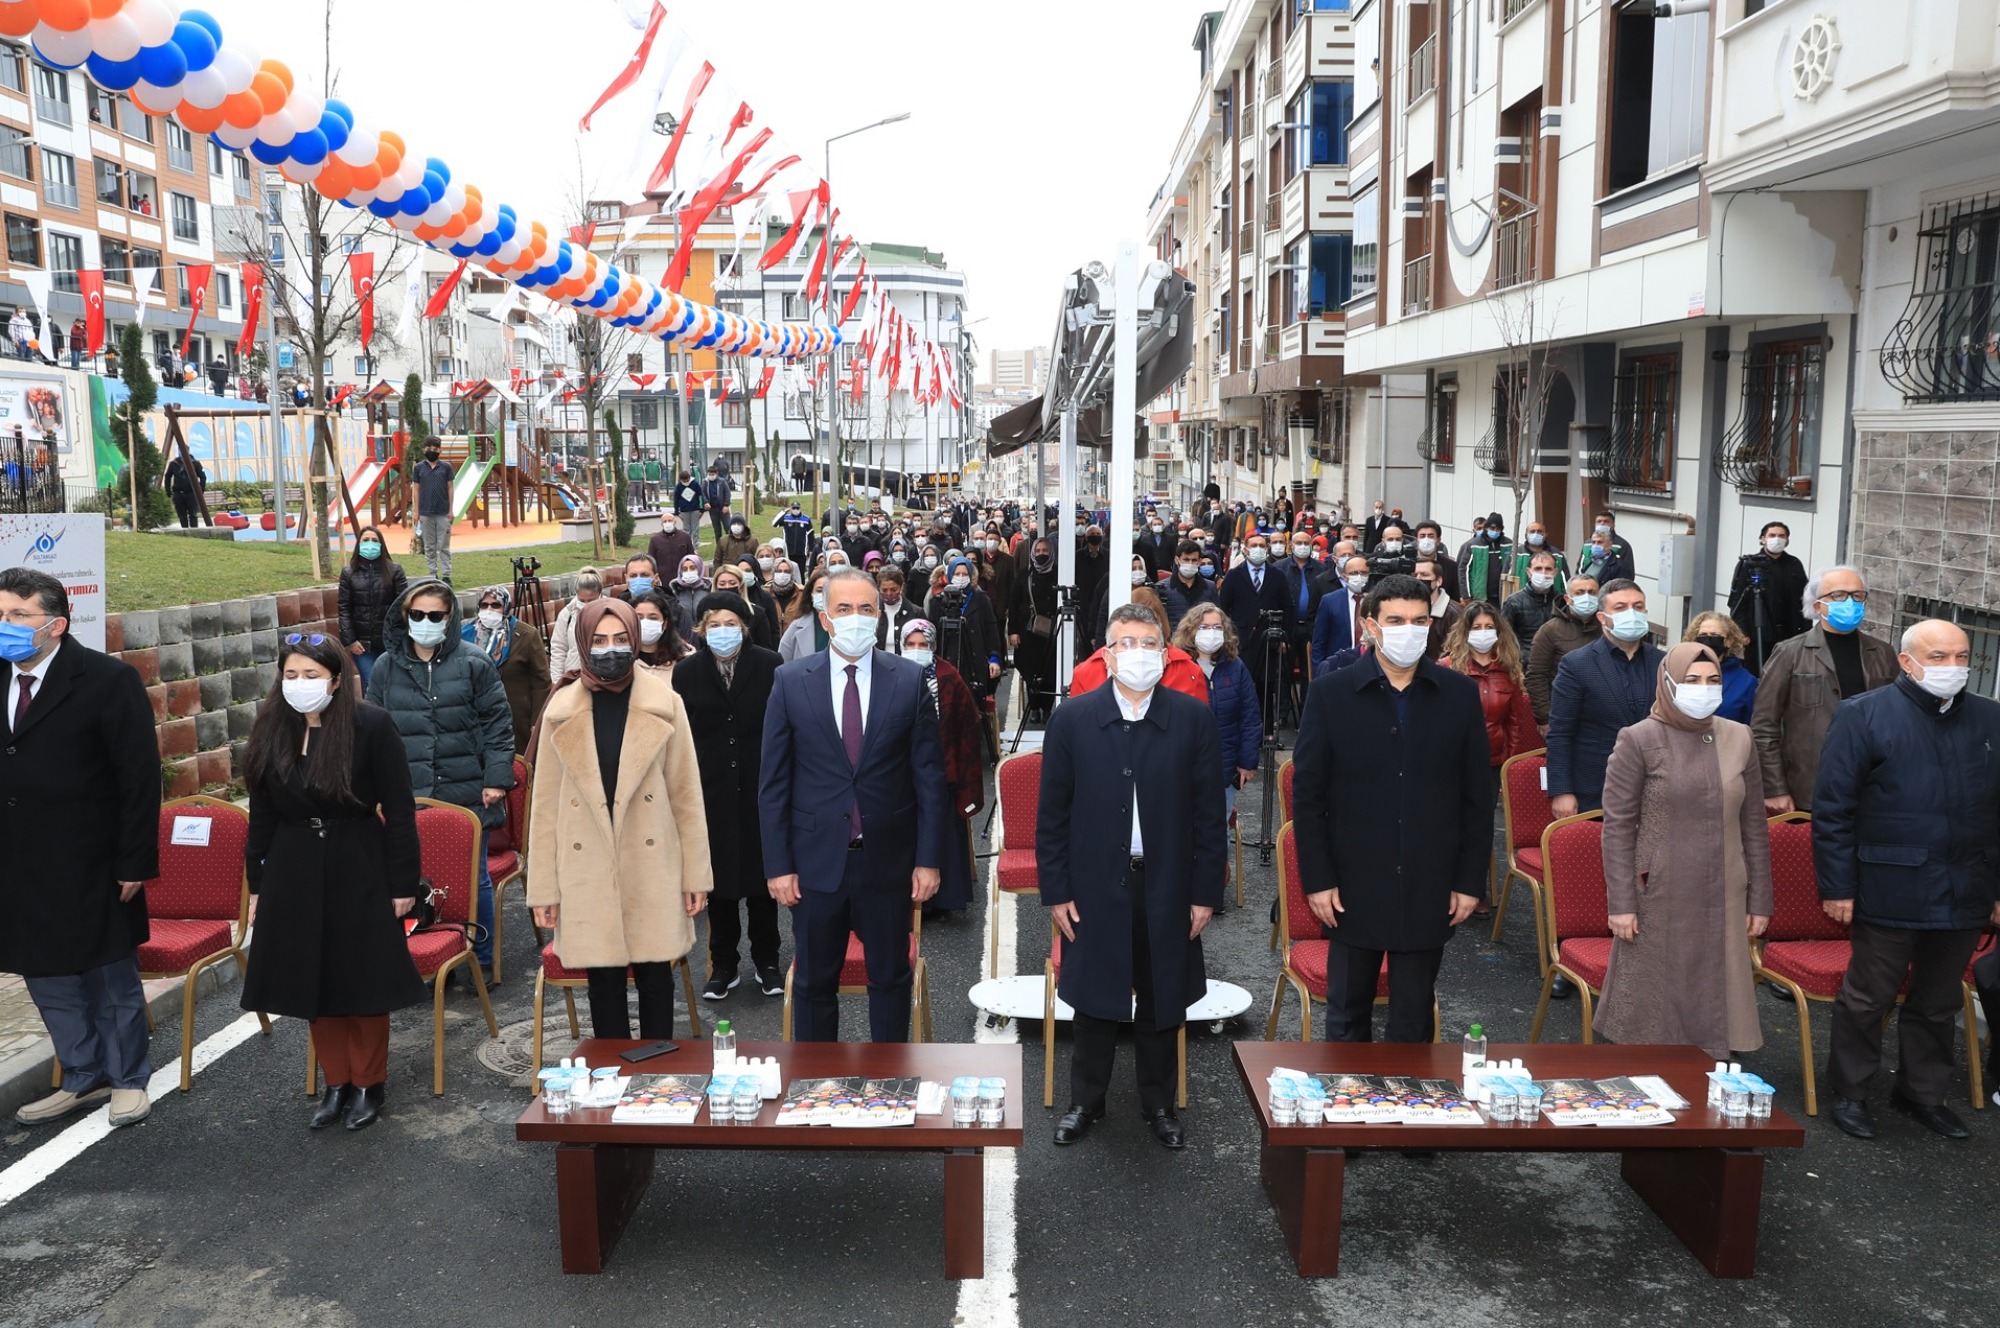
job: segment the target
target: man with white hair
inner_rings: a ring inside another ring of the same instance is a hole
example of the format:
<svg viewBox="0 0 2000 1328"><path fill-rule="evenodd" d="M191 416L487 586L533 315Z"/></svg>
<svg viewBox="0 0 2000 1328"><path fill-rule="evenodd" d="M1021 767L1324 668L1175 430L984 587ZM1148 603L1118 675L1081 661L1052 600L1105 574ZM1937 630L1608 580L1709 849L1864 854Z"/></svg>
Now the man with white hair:
<svg viewBox="0 0 2000 1328"><path fill-rule="evenodd" d="M1851 1136L1868 1140L1877 1133L1864 1099L1881 1063L1885 1018L1904 992L1898 1023L1899 1064L1890 1104L1925 1128L1949 1139L1966 1139L1966 1127L1942 1101L1954 1067L1955 1015L1962 1004L1961 980L1984 927L2000 924L2000 702L1966 692L1972 653L1964 630L1945 620L1924 620L1904 632L1896 682L1840 705L1828 730L1814 789L1813 842L1819 894L1828 916L1850 927L1851 958L1832 1012L1828 1072L1833 1122Z"/></svg>
<svg viewBox="0 0 2000 1328"><path fill-rule="evenodd" d="M1804 634L1783 641L1770 653L1757 688L1751 726L1761 763L1767 816L1811 809L1821 749L1836 707L1844 700L1892 682L1899 673L1892 647L1860 630L1866 617L1867 595L1864 576L1855 566L1837 565L1818 570L1805 584L1804 610L1815 622Z"/></svg>

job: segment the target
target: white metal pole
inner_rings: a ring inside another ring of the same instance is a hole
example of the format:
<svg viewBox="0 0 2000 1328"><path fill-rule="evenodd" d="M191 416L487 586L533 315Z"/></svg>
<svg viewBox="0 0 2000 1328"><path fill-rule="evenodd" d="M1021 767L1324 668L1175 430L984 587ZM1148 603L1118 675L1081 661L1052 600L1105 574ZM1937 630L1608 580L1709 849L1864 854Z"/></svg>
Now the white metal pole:
<svg viewBox="0 0 2000 1328"><path fill-rule="evenodd" d="M1047 535L1056 550L1059 594L1069 594L1077 615L1086 612L1087 606L1075 603L1077 540L1072 524L1075 504L1078 455L1077 435L1078 431L1077 408L1072 401L1061 412L1058 506L1057 519L1051 523ZM1073 617L1060 620L1056 640L1057 696L1067 698L1073 673L1076 637L1081 625Z"/></svg>
<svg viewBox="0 0 2000 1328"><path fill-rule="evenodd" d="M1111 450L1106 483L1110 530L1106 531L1108 603L1114 609L1131 602L1129 569L1132 556L1132 522L1136 497L1134 450L1136 446L1137 303L1142 264L1136 244L1130 240L1120 243L1113 278L1114 288L1112 428Z"/></svg>

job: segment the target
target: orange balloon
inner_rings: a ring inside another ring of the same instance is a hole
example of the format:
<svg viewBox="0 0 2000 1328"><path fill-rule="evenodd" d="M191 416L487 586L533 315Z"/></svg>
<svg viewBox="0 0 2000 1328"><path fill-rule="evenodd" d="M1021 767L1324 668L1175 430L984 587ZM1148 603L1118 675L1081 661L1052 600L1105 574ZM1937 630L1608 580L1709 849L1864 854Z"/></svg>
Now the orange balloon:
<svg viewBox="0 0 2000 1328"><path fill-rule="evenodd" d="M31 0L25 2L0 4L0 35L19 38L25 38L31 35L40 21L36 4Z"/></svg>
<svg viewBox="0 0 2000 1328"><path fill-rule="evenodd" d="M341 183L338 175L329 180L327 172L323 172L310 183L311 187L332 201L339 201L347 196L346 192L337 190L336 186Z"/></svg>
<svg viewBox="0 0 2000 1328"><path fill-rule="evenodd" d="M89 0L93 19L103 19L113 17L122 11L125 6L126 0Z"/></svg>
<svg viewBox="0 0 2000 1328"><path fill-rule="evenodd" d="M420 222L411 233L420 241L428 243L437 239L443 234L443 227Z"/></svg>
<svg viewBox="0 0 2000 1328"><path fill-rule="evenodd" d="M221 108L225 122L239 129L252 130L258 126L267 113L263 103L253 91L246 91L225 98Z"/></svg>
<svg viewBox="0 0 2000 1328"><path fill-rule="evenodd" d="M355 185L352 169L335 156L330 155L324 160L320 173L313 182L326 197L343 198L354 191Z"/></svg>
<svg viewBox="0 0 2000 1328"><path fill-rule="evenodd" d="M441 228L442 236L455 239L463 233L468 222L467 217L463 211L449 219Z"/></svg>
<svg viewBox="0 0 2000 1328"><path fill-rule="evenodd" d="M384 178L392 177L401 167L401 153L386 145L379 147L375 165L381 172Z"/></svg>
<svg viewBox="0 0 2000 1328"><path fill-rule="evenodd" d="M353 189L357 191L373 190L379 186L383 175L377 163L371 162L362 166L349 168L352 179Z"/></svg>
<svg viewBox="0 0 2000 1328"><path fill-rule="evenodd" d="M200 137L214 133L225 121L222 107L204 109L183 101L173 114L187 130Z"/></svg>
<svg viewBox="0 0 2000 1328"><path fill-rule="evenodd" d="M53 29L66 32L79 30L87 26L91 18L90 0L39 0L40 20ZM36 8L32 4L22 8Z"/></svg>
<svg viewBox="0 0 2000 1328"><path fill-rule="evenodd" d="M468 202L478 202L483 201L483 194L479 187L470 183L463 185L463 191Z"/></svg>
<svg viewBox="0 0 2000 1328"><path fill-rule="evenodd" d="M285 106L289 93L280 79L270 72L260 72L253 78L248 91L258 99L265 115L274 115Z"/></svg>
<svg viewBox="0 0 2000 1328"><path fill-rule="evenodd" d="M283 88L286 99L295 90L294 77L288 66L278 60L266 59L259 65L259 77L267 73L275 76Z"/></svg>
<svg viewBox="0 0 2000 1328"><path fill-rule="evenodd" d="M399 164L407 149L405 141L397 132L389 130L379 130L378 135L378 144L383 147L393 149L395 159Z"/></svg>

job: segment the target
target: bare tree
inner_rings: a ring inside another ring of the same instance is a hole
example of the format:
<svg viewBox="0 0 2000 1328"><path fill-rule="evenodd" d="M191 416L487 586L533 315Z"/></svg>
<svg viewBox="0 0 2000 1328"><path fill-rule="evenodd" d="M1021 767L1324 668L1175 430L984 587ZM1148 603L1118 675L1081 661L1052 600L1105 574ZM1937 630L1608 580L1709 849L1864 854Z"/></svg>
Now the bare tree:
<svg viewBox="0 0 2000 1328"><path fill-rule="evenodd" d="M1487 294L1486 306L1505 351L1496 376L1493 432L1478 450L1476 461L1499 479L1505 480L1513 496L1513 531L1520 532L1533 485L1552 388L1560 375L1553 332L1561 313L1561 305L1551 308L1534 283Z"/></svg>

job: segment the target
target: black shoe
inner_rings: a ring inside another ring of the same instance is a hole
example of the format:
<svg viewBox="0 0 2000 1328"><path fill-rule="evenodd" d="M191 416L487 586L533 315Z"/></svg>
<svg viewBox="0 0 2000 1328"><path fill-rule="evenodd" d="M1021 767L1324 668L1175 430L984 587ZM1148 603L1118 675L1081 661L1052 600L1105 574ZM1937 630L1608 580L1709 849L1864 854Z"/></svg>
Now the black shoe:
<svg viewBox="0 0 2000 1328"><path fill-rule="evenodd" d="M1829 1104L1828 1113L1834 1124L1844 1132L1853 1137L1865 1140L1873 1139L1876 1135L1876 1128L1863 1100L1834 1097Z"/></svg>
<svg viewBox="0 0 2000 1328"><path fill-rule="evenodd" d="M1086 1136L1092 1124L1102 1119L1104 1112L1100 1109L1094 1112L1089 1112L1078 1106L1074 1106L1061 1117L1054 1132L1054 1143L1060 1147L1078 1142Z"/></svg>
<svg viewBox="0 0 2000 1328"><path fill-rule="evenodd" d="M779 996L783 994L784 988L783 974L779 968L773 966L757 969L756 975L759 988L766 997Z"/></svg>
<svg viewBox="0 0 2000 1328"><path fill-rule="evenodd" d="M702 999L710 1001L719 1001L725 999L729 991L733 990L740 982L740 977L734 970L726 976L718 971L709 978L702 991Z"/></svg>
<svg viewBox="0 0 2000 1328"><path fill-rule="evenodd" d="M345 1128L350 1131L361 1130L375 1123L385 1102L386 1087L383 1083L358 1089L358 1096L346 1117Z"/></svg>
<svg viewBox="0 0 2000 1328"><path fill-rule="evenodd" d="M1555 999L1567 999L1575 993L1575 985L1566 977L1558 973L1554 978L1550 991L1551 997Z"/></svg>
<svg viewBox="0 0 2000 1328"><path fill-rule="evenodd" d="M348 1084L328 1085L323 1092L319 1105L309 1121L309 1129L321 1130L337 1122L356 1101L357 1094L353 1086Z"/></svg>
<svg viewBox="0 0 2000 1328"><path fill-rule="evenodd" d="M1785 1003L1795 1004L1796 1000L1790 989L1768 982L1764 984L1769 995Z"/></svg>
<svg viewBox="0 0 2000 1328"><path fill-rule="evenodd" d="M1893 1092L1890 1096L1891 1107L1910 1117L1927 1129L1948 1139L1961 1140L1968 1138L1969 1133L1961 1120L1948 1108L1940 1104L1936 1105L1918 1103Z"/></svg>
<svg viewBox="0 0 2000 1328"><path fill-rule="evenodd" d="M1161 1108L1146 1114L1145 1118L1156 1140L1163 1146L1171 1150L1179 1150L1185 1146L1184 1131L1182 1124L1173 1108Z"/></svg>

